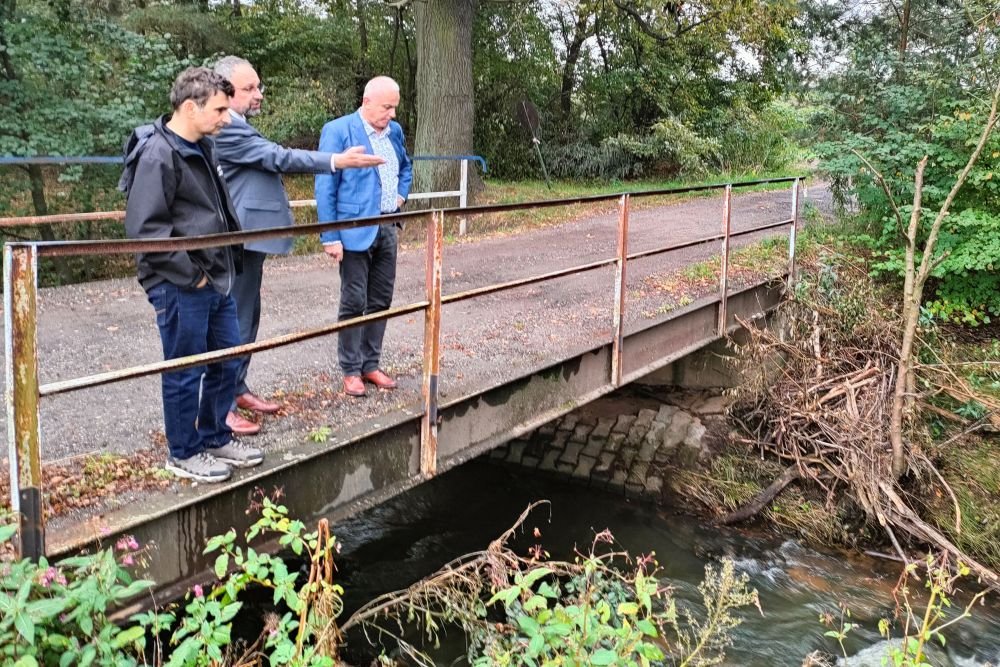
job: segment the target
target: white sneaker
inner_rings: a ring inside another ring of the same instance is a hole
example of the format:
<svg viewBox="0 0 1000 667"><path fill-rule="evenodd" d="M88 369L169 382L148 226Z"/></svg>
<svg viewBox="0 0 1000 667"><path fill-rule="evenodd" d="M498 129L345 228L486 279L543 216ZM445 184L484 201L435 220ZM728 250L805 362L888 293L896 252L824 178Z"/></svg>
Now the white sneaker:
<svg viewBox="0 0 1000 667"><path fill-rule="evenodd" d="M167 457L165 468L179 477L204 482L223 482L231 477L231 467L208 452L201 452L185 459L181 459L173 457Z"/></svg>
<svg viewBox="0 0 1000 667"><path fill-rule="evenodd" d="M264 460L264 454L262 450L234 440L222 446L214 448L210 448L206 451L223 463L242 468L257 466Z"/></svg>

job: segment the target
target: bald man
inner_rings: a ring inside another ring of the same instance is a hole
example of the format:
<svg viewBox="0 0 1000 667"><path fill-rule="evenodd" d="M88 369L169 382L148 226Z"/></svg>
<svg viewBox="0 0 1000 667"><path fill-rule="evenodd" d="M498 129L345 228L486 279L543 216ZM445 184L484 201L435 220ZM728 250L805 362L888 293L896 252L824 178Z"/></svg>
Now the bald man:
<svg viewBox="0 0 1000 667"><path fill-rule="evenodd" d="M319 147L321 151L339 152L351 146L363 146L367 152L383 158L385 162L376 169L343 171L315 176L315 187L318 215L321 222L392 214L398 212L408 197L412 180L412 168L401 127L393 120L400 100L399 85L389 77L379 76L367 82L360 107L355 113L335 119L323 127ZM391 305L396 271L398 225L388 223L322 233L321 238L326 254L339 266L341 289L338 321L387 310ZM366 382L381 390L393 390L397 383L379 366L386 322L379 321L341 331L338 335L338 357L343 376L344 393L356 397L366 396Z"/></svg>

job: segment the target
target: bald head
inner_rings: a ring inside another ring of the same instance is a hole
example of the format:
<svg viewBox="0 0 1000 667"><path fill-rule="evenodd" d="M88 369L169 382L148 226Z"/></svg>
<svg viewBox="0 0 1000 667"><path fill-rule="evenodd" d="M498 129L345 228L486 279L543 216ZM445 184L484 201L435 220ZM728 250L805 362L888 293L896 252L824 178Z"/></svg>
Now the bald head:
<svg viewBox="0 0 1000 667"><path fill-rule="evenodd" d="M389 123L395 116L400 98L399 86L392 78L384 76L372 78L365 86L360 112L365 121L377 130L381 131L387 128Z"/></svg>

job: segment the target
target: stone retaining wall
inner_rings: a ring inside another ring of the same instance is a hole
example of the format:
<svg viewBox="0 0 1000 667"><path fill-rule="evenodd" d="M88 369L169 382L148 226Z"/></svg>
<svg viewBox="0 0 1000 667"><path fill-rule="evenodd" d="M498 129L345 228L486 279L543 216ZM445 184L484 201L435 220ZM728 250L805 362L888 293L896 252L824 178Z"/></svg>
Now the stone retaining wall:
<svg viewBox="0 0 1000 667"><path fill-rule="evenodd" d="M494 450L490 457L506 464L533 469L541 473L562 477L597 488L622 492L629 497L657 501L668 491L671 472L678 468L691 469L710 462L714 452L705 421L720 423L726 400L718 395L684 392L666 396L667 403L651 400L647 397L634 399L615 397L601 399ZM646 405L631 414L622 411L636 403Z"/></svg>

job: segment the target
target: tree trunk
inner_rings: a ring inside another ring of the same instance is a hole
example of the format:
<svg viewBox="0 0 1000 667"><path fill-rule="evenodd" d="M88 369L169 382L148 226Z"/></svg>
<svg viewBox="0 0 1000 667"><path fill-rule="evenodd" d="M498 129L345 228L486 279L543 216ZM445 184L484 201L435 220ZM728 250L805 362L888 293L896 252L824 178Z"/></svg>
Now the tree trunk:
<svg viewBox="0 0 1000 667"><path fill-rule="evenodd" d="M899 363L891 410L890 439L892 447L892 472L897 479L906 472L904 445L902 439L903 412L907 402L906 388L914 386L915 382L912 376L913 351L924 287L935 263L934 250L941 226L952 204L978 160L998 121L998 110L1000 106L1000 82L992 93L990 113L977 144L934 219L920 253L920 265L916 268L917 254L917 234L919 223L923 171L928 158L924 157L918 165L915 180L914 208L907 234L906 276L904 286L903 321L904 328L901 345Z"/></svg>
<svg viewBox="0 0 1000 667"><path fill-rule="evenodd" d="M591 33L589 25L590 15L581 5L578 10L572 34L566 45L566 59L562 74L560 97L560 127L564 129L569 126L571 117L571 103L576 81L575 73L583 45Z"/></svg>
<svg viewBox="0 0 1000 667"><path fill-rule="evenodd" d="M428 0L415 4L417 51L416 89L417 97L417 122L414 154L419 155L470 155L474 153L473 142L474 105L472 63L472 32L477 0ZM417 161L415 168L414 192L457 190L459 184L460 164L455 161L435 161ZM470 164L470 190L479 185L475 166ZM435 200L433 206L449 204L444 200Z"/></svg>
<svg viewBox="0 0 1000 667"><path fill-rule="evenodd" d="M393 35L392 44L390 49L389 68L389 75L398 81L396 70L396 57L400 34L402 27L401 8L396 8L394 13L393 28Z"/></svg>
<svg viewBox="0 0 1000 667"><path fill-rule="evenodd" d="M908 46L908 34L910 22L911 0L904 0L903 7L900 19L900 38L898 54L900 62L905 61L906 53Z"/></svg>
<svg viewBox="0 0 1000 667"><path fill-rule="evenodd" d="M404 127L415 133L416 126L417 94L416 78L417 74L417 64L411 46L410 34L406 31L404 26L402 33L402 39L404 48L405 66L405 85L400 81L402 89L401 110L396 118ZM411 140L414 138L411 133Z"/></svg>
<svg viewBox="0 0 1000 667"><path fill-rule="evenodd" d="M44 177L40 166L33 164L27 166L33 206L36 215L40 216L49 215L44 190ZM54 261L54 266L60 278L60 283L67 284L74 283L72 269L65 259ZM53 241L58 240L51 224L38 225L39 233L43 241Z"/></svg>
<svg viewBox="0 0 1000 667"><path fill-rule="evenodd" d="M359 41L360 56L356 64L355 70L356 99L361 100L365 86L371 77L371 70L368 57L369 48L369 44L364 4L364 0L356 0L355 12L357 22Z"/></svg>
<svg viewBox="0 0 1000 667"><path fill-rule="evenodd" d="M921 210L923 175L927 160L926 155L917 165L915 175L914 196L910 222L907 229L907 237L902 315L904 325L899 362L890 415L890 441L892 448L892 468L895 479L900 477L906 472L905 455L902 430L903 416L912 365L912 350L918 321L922 291L922 284L918 286L915 266L916 246Z"/></svg>

